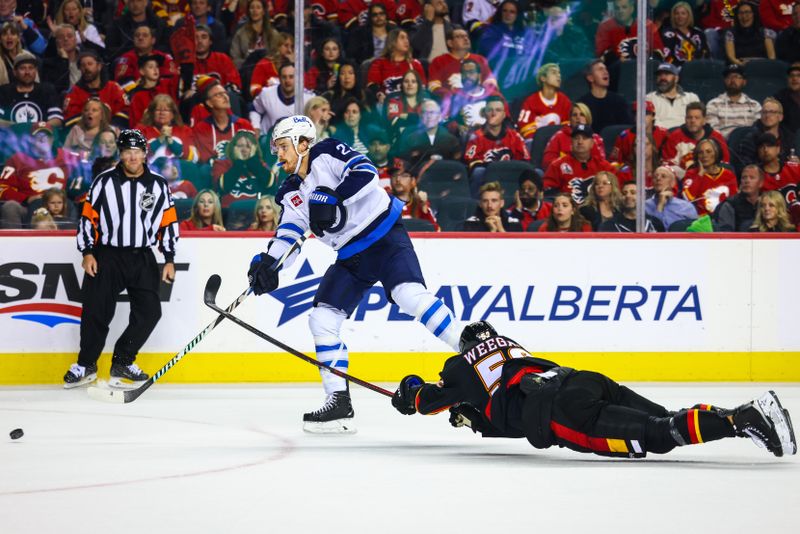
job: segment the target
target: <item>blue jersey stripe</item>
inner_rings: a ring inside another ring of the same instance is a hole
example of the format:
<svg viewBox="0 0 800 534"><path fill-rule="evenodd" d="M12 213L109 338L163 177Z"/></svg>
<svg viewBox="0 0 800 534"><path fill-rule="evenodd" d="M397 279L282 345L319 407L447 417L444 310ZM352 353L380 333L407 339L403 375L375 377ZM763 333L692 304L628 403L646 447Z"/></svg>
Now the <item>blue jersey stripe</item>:
<svg viewBox="0 0 800 534"><path fill-rule="evenodd" d="M304 230L297 225L289 222L287 222L282 224L277 227L277 231L284 230L296 232L297 234L304 235Z"/></svg>
<svg viewBox="0 0 800 534"><path fill-rule="evenodd" d="M368 234L362 238L341 248L338 253L338 258L343 260L361 252L386 235L398 219L404 206L403 202L396 198L392 197L389 214L385 217L383 221Z"/></svg>
<svg viewBox="0 0 800 534"><path fill-rule="evenodd" d="M443 304L442 300L438 300L430 306L425 312L420 319L421 324L426 324L430 319Z"/></svg>
<svg viewBox="0 0 800 534"><path fill-rule="evenodd" d="M439 326L434 332L435 336L439 337L442 332L447 328L451 321L451 318L449 314L448 314Z"/></svg>

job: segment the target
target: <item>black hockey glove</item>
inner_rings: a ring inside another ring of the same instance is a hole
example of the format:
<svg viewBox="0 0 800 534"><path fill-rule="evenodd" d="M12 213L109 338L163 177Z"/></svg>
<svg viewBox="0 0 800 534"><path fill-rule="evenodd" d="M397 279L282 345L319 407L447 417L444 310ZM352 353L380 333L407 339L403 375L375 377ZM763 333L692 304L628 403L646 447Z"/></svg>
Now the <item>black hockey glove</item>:
<svg viewBox="0 0 800 534"><path fill-rule="evenodd" d="M479 410L472 405L467 403L461 403L451 407L449 421L452 426L456 428L467 426L474 432L482 432L482 416Z"/></svg>
<svg viewBox="0 0 800 534"><path fill-rule="evenodd" d="M279 283L278 273L274 266L277 260L266 253L261 253L253 257L248 273L248 281L255 294L258 295L271 292L278 287Z"/></svg>
<svg viewBox="0 0 800 534"><path fill-rule="evenodd" d="M423 379L416 375L408 375L402 379L397 389L392 398L392 406L402 414L407 415L412 415L416 413L415 399L418 391L425 383Z"/></svg>
<svg viewBox="0 0 800 534"><path fill-rule="evenodd" d="M340 195L333 190L327 187L318 187L313 191L309 197L309 214L310 228L317 237L322 237L326 231L330 230L336 222L337 217L337 213L341 208L340 203L341 199Z"/></svg>

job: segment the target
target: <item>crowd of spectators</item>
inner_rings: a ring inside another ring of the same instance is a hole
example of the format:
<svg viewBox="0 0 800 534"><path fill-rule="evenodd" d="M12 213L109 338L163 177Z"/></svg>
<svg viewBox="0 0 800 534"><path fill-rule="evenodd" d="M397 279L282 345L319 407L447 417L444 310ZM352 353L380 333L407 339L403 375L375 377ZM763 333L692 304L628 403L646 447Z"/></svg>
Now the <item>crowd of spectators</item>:
<svg viewBox="0 0 800 534"><path fill-rule="evenodd" d="M647 47L638 47L635 0L597 1L307 0L303 7L305 72L295 71L294 2L285 0L0 0L0 225L4 228L71 229L93 177L117 163L116 136L122 127L141 129L149 144L147 163L168 180L186 231L273 230L280 212L273 198L284 177L268 148L271 127L301 104L316 126L318 138L338 138L373 159L385 189L407 203L403 215L413 229L489 232L629 232L635 229L636 199L635 108L631 92L636 54L644 50L650 62L646 105L645 202L647 232L710 228L693 222L708 217L717 231L790 231L800 226L798 135L800 128L800 4L785 0L649 0ZM303 94L296 93L295 77L302 78Z"/></svg>

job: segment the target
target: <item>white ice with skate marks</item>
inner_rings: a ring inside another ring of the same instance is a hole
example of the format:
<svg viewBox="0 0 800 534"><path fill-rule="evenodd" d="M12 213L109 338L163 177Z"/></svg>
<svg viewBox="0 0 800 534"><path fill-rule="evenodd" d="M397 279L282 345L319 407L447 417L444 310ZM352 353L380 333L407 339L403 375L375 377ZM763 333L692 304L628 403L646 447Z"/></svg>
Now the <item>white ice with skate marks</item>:
<svg viewBox="0 0 800 534"><path fill-rule="evenodd" d="M559 449L535 450L524 440L480 439L467 429L451 429L446 416L402 416L392 409L388 398L355 386L351 387L358 431L356 435L318 436L302 432L302 412L316 408L323 399L321 386L198 386L157 385L131 405L108 405L89 400L83 389L67 391L57 388L0 388L0 532L11 534L100 531L189 533L267 532L375 534L421 532L498 534L507 530L534 532L674 532L677 524L688 532L798 532L795 507L800 500L800 456L776 458L747 439L729 439L705 445L684 447L669 454L640 460L616 460ZM790 385L636 385L636 390L672 409L705 401L732 408L773 388L797 422L800 412L800 386ZM7 432L21 426L25 437L12 442Z"/></svg>

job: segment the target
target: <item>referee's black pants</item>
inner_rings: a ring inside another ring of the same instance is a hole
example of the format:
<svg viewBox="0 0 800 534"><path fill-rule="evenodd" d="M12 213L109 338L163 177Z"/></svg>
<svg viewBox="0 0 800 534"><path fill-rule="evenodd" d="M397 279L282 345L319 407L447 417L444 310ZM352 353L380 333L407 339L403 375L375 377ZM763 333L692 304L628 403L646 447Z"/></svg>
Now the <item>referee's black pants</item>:
<svg viewBox="0 0 800 534"><path fill-rule="evenodd" d="M161 309L159 297L160 275L158 265L153 252L149 248L129 249L110 247L97 247L94 254L98 265L95 277L84 275L82 290L82 310L80 330L80 350L77 363L83 366L94 365L102 352L116 308L116 298L123 290L127 290L130 301L129 324L115 344L112 362L127 365L133 364L139 351L152 332L161 317Z"/></svg>

